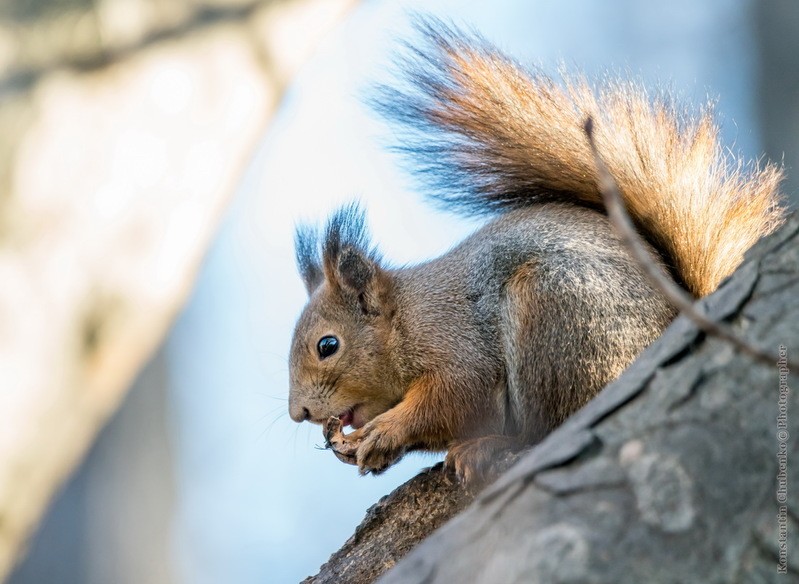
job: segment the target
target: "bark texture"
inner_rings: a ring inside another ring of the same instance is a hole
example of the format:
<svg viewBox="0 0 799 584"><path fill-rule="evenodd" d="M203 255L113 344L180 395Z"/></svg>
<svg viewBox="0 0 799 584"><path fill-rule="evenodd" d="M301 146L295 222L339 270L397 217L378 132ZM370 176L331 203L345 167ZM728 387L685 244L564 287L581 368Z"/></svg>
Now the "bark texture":
<svg viewBox="0 0 799 584"><path fill-rule="evenodd" d="M368 510L366 516L353 535L322 567L318 575L305 579L302 584L331 584L345 582L372 582L394 565L416 545L456 513L464 509L474 498L455 479L450 473L445 472L442 465L438 465L421 473L382 499Z"/></svg>
<svg viewBox="0 0 799 584"><path fill-rule="evenodd" d="M799 449L799 398L788 388L797 382L797 374L751 362L718 339L708 338L690 321L681 317L615 382L517 463L461 513L454 485L440 487L417 477L399 489L416 505L395 510L384 507L378 517L369 511L369 531L391 526L399 515L409 525L434 512L438 518L457 516L425 540L379 580L381 584L463 582L493 584L568 582L592 583L687 582L720 583L783 582L799 579L799 465L787 459ZM753 343L777 353L782 346L793 360L799 350L799 220L794 217L783 229L754 248L736 274L700 305L712 319L728 322ZM346 566L368 558L387 540L370 537L363 527L311 582L332 581L358 584L373 581L374 573L349 573ZM397 530L388 540L395 549L403 545L404 532ZM390 567L392 562L374 563L377 570ZM416 531L408 541L412 546L422 535ZM787 540L780 537L780 527L787 527Z"/></svg>

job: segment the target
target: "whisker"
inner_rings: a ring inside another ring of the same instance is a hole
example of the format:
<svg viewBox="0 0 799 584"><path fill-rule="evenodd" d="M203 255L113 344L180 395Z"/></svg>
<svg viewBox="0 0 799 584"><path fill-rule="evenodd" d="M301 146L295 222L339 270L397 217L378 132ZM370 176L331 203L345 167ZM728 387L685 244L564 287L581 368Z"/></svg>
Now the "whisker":
<svg viewBox="0 0 799 584"><path fill-rule="evenodd" d="M263 438L267 433L271 431L275 423L285 416L287 412L281 412L268 424L266 428L257 436L256 441L257 442Z"/></svg>
<svg viewBox="0 0 799 584"><path fill-rule="evenodd" d="M329 389L326 397L328 397L333 394L336 388L336 386L338 382L342 375L343 374L339 374L333 379L328 381L329 385Z"/></svg>

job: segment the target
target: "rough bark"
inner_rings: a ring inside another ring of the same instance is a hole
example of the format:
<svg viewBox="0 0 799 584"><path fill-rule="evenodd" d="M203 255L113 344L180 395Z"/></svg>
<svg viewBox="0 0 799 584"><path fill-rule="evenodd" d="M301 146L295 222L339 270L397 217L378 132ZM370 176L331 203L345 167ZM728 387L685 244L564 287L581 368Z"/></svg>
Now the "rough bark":
<svg viewBox="0 0 799 584"><path fill-rule="evenodd" d="M787 411L784 428L779 427L780 373L776 362L770 369L739 355L721 340L706 337L691 321L681 317L615 382L523 458L461 513L459 504L430 491L431 483L415 478L398 490L418 504L369 514L369 532L360 530L311 582L322 582L359 583L372 582L375 572L349 572L347 566L373 557L374 549L385 545L385 537L370 539L371 530L392 529L395 514L410 524L434 511L439 519L458 515L425 540L379 580L381 584L461 582L503 584L538 582L623 583L693 582L718 583L790 581L799 577L799 473L795 462L780 470L780 447L789 456L799 448L799 400L795 391L782 394ZM754 248L736 274L700 306L715 320L730 322L746 338L777 353L781 345L793 359L799 347L799 220L793 218L782 230ZM788 530L786 576L780 581L780 514ZM398 549L404 542L403 532L395 531L391 545ZM447 483L441 493L457 493L457 488ZM788 431L786 441L777 437L781 429ZM785 379L796 384L795 371ZM417 531L409 541L414 544L421 535ZM786 478L787 492L778 490ZM391 566L374 561L378 569Z"/></svg>
<svg viewBox="0 0 799 584"><path fill-rule="evenodd" d="M382 499L368 510L366 516L353 535L321 568L319 574L304 580L302 584L334 584L350 582L372 582L394 565L416 545L456 513L464 509L474 499L440 464L421 473Z"/></svg>
<svg viewBox="0 0 799 584"><path fill-rule="evenodd" d="M71 1L16 0L0 4L0 280L0 578L4 577L55 490L82 457L93 438L118 405L132 379L160 341L191 290L193 279L227 202L287 83L324 33L353 5L354 0L211 0L203 3L144 0Z"/></svg>

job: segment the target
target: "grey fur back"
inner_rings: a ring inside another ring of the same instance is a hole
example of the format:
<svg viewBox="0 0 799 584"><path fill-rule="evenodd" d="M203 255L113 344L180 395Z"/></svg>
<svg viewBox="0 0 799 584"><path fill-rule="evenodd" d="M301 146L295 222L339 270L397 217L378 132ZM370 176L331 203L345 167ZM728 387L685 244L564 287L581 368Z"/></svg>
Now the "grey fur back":
<svg viewBox="0 0 799 584"><path fill-rule="evenodd" d="M444 256L422 265L395 271L400 306L405 307L398 317L414 324L399 328L408 332L402 342L407 370L419 373L412 363L424 364L433 353L455 371L467 368L481 372L481 385L507 394L492 396L493 403L507 403L500 433L522 434L525 442L539 439L619 374L669 324L675 312L653 287L619 241L604 215L589 209L552 203L512 211L493 220Z"/></svg>

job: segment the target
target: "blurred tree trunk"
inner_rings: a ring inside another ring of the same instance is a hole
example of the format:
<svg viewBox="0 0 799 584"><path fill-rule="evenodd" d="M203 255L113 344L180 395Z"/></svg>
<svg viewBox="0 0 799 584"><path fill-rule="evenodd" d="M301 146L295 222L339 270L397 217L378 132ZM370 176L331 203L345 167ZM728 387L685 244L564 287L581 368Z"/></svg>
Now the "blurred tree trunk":
<svg viewBox="0 0 799 584"><path fill-rule="evenodd" d="M0 422L0 580L8 572L20 548L58 486L79 461L106 420L113 413L138 370L156 348L191 289L193 279L227 201L286 84L325 33L355 0L220 0L168 2L153 0L15 0L0 3L0 212Z"/></svg>
<svg viewBox="0 0 799 584"><path fill-rule="evenodd" d="M167 359L160 349L137 377L119 410L99 434L82 463L53 501L30 542L28 551L9 577L8 584L38 584L51 582L61 584L170 584L179 580L171 557L174 489L173 463L169 446L170 430L166 405Z"/></svg>

